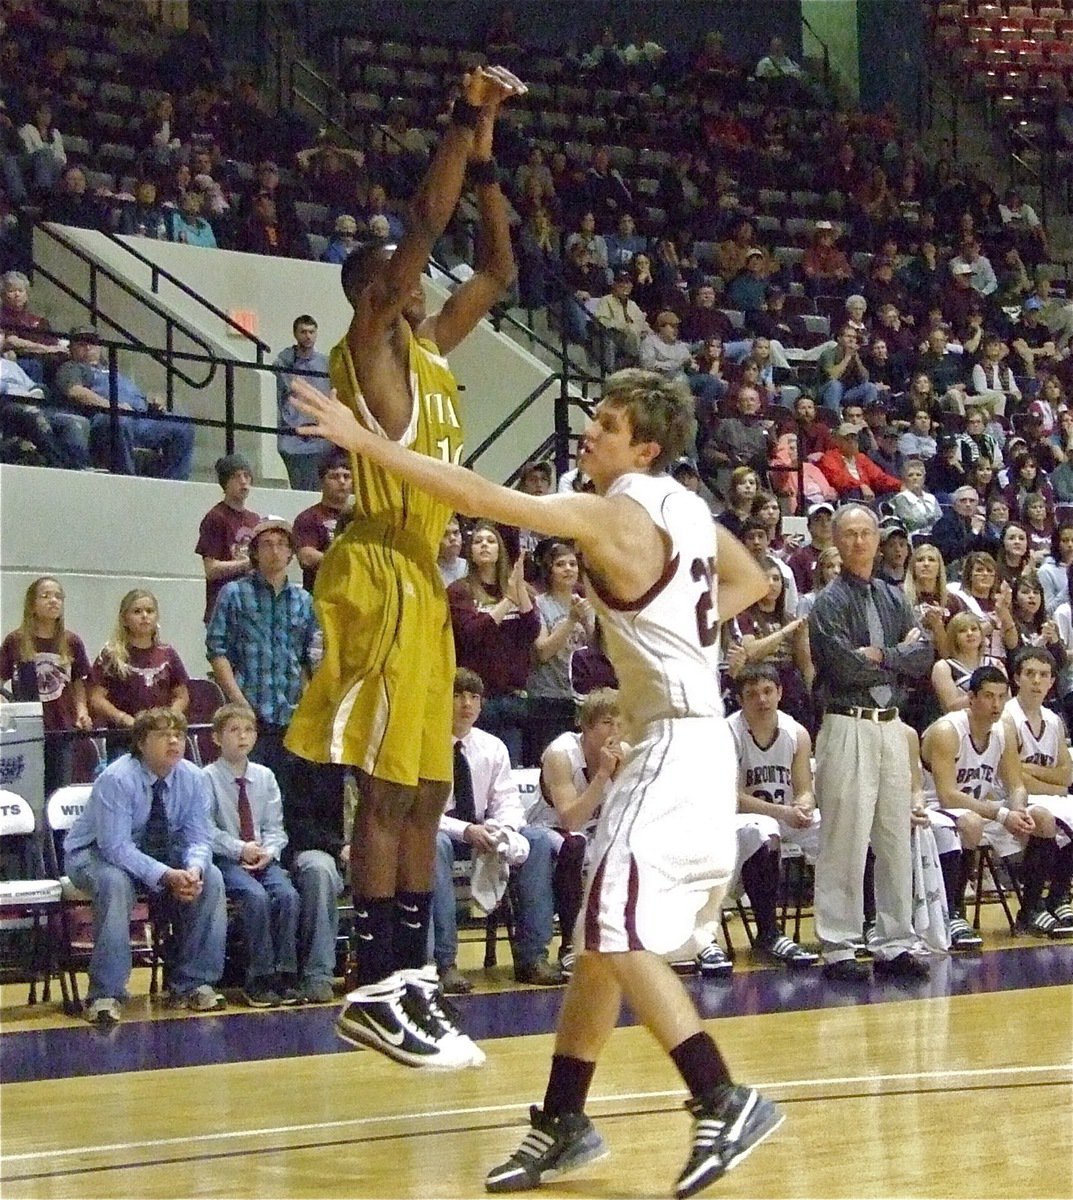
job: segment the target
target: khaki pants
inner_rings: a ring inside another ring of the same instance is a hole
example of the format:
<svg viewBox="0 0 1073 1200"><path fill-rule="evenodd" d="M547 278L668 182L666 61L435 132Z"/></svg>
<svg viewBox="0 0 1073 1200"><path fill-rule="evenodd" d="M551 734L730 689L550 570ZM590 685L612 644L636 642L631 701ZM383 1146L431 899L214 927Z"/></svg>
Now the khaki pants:
<svg viewBox="0 0 1073 1200"><path fill-rule="evenodd" d="M900 719L881 723L828 713L824 718L816 746L816 796L821 815L815 894L816 928L828 963L854 957L853 943L860 940L864 918L863 875L869 843L874 851L878 942L874 955L889 960L910 949L915 940L912 927L912 866L910 848L910 763L905 731Z"/></svg>

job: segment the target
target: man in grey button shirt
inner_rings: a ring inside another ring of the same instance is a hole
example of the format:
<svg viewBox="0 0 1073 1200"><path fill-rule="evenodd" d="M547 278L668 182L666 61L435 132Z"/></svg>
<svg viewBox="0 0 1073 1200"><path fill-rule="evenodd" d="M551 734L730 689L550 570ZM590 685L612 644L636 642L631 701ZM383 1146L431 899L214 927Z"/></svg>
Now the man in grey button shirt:
<svg viewBox="0 0 1073 1200"><path fill-rule="evenodd" d="M900 700L899 677L921 677L932 667L934 648L915 625L911 610L901 590L871 576L880 536L877 515L860 504L840 508L834 519L834 542L842 556L842 573L819 594L809 617L810 642L825 713L816 746L816 795L823 816L816 872L816 928L824 948L826 977L845 982L866 981L868 968L855 961L853 944L860 938L863 922L863 874L869 842L874 850L878 943L874 948L876 973L896 978L926 978L929 970L908 953L913 943L910 838L911 785L908 740L896 706Z"/></svg>

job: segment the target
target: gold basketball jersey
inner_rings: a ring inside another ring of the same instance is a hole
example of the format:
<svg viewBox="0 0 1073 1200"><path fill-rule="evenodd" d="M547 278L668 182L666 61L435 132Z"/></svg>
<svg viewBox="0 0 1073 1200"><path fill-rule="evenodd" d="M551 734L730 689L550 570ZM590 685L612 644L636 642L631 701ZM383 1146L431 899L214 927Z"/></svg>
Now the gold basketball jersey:
<svg viewBox="0 0 1073 1200"><path fill-rule="evenodd" d="M399 443L415 451L445 462L460 463L463 436L458 407L458 387L448 364L432 341L417 338L404 322L408 347L409 380L413 404L411 421ZM355 507L353 526L360 526L362 518L407 535L406 542L416 536L434 562L446 524L452 513L446 505L359 455L352 455ZM329 362L330 380L340 399L352 408L364 425L378 434L383 432L361 395L350 351L345 338L332 349Z"/></svg>

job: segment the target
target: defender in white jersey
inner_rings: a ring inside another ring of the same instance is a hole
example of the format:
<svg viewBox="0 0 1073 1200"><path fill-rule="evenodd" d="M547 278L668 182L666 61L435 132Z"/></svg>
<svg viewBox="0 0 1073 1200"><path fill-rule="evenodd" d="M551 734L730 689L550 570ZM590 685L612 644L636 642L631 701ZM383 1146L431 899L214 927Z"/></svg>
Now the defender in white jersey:
<svg viewBox="0 0 1073 1200"><path fill-rule="evenodd" d="M767 581L740 544L712 521L705 504L663 473L688 444L696 426L687 389L648 372L629 370L611 376L584 436L578 461L596 492L534 496L495 486L461 467L436 461L369 434L336 399L303 392L302 408L313 418L306 430L371 459L459 511L574 540L582 554L620 687L623 715L635 742L600 813L584 915L585 942L563 1003L544 1107L531 1109L531 1128L514 1154L485 1178L489 1192L522 1191L603 1155L607 1149L583 1110L598 1055L617 1022L623 998L666 1049L690 1090L694 1130L689 1158L675 1185L676 1196L688 1197L720 1177L782 1122L777 1109L751 1088L736 1085L682 983L661 956L690 939L694 925L714 913L734 864L734 751L720 703L715 652L719 621L732 617L766 593Z"/></svg>
<svg viewBox="0 0 1073 1200"><path fill-rule="evenodd" d="M1063 719L1043 704L1055 680L1054 662L1044 649L1028 649L1018 657L1013 676L1016 695L1006 704L1005 719L1015 737L1027 789L1029 810L1037 827L1027 843L1021 867L1022 907L1017 919L1019 930L1038 936L1059 939L1073 938L1073 908L1070 904L1070 885L1073 874L1073 798L1068 794L1073 777L1073 763L1067 743Z"/></svg>
<svg viewBox="0 0 1073 1200"><path fill-rule="evenodd" d="M1003 857L1019 852L1036 826L1027 806L1027 796L1014 736L1010 736L1002 714L1009 693L1005 674L994 666L982 666L973 671L969 684L969 706L936 720L924 733L920 750L924 771L924 792L946 886L952 948L963 949L980 944L964 918L964 894L968 876L967 854L985 841Z"/></svg>
<svg viewBox="0 0 1073 1200"><path fill-rule="evenodd" d="M628 749L621 744L619 699L615 689L601 688L586 694L578 714L579 732L564 732L545 747L541 762L538 796L526 815L530 823L544 825L559 842L553 883L562 936L559 958L564 974L573 973L575 927L581 908L584 875L590 844L602 806Z"/></svg>

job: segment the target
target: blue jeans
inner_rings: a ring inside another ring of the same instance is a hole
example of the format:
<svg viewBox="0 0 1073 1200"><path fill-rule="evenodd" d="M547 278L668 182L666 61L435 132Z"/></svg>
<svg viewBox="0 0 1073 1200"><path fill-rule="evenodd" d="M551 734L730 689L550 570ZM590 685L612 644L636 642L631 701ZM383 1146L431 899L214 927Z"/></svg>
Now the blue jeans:
<svg viewBox="0 0 1073 1200"><path fill-rule="evenodd" d="M151 417L132 416L124 412L120 417L118 424L118 474L137 475L133 454L135 448L156 450L162 454L163 462L161 478L187 481L191 472L194 441L194 425L162 420ZM90 446L94 453L102 453L106 461L110 462L111 430L111 414L106 411L95 414L90 421Z"/></svg>
<svg viewBox="0 0 1073 1200"><path fill-rule="evenodd" d="M319 466L323 456L318 453L299 454L280 450L280 455L284 462L287 471L289 486L294 490L299 490L319 492L321 487L319 473Z"/></svg>
<svg viewBox="0 0 1073 1200"><path fill-rule="evenodd" d="M222 875L226 894L237 906L237 916L242 928L247 954L247 986L277 974L297 975L297 928L299 912L299 897L286 871L275 862L255 876L235 861L219 859L215 862Z"/></svg>
<svg viewBox="0 0 1073 1200"><path fill-rule="evenodd" d="M513 953L516 966L528 966L546 954L553 932L554 904L553 880L556 854L550 831L538 826L525 826L520 831L531 847L525 863L511 869L511 881L518 899ZM456 963L458 938L452 873L454 861L454 843L444 831L438 831L437 836L435 871L430 929L431 955L440 969Z"/></svg>
<svg viewBox="0 0 1073 1200"><path fill-rule="evenodd" d="M825 407L837 412L846 404L860 404L867 407L878 399L878 387L869 381L846 389L840 380L831 379L819 391L820 402Z"/></svg>
<svg viewBox="0 0 1073 1200"><path fill-rule="evenodd" d="M42 453L48 466L81 470L89 466L89 443L90 421L86 417L12 400L4 400L0 409L0 426L30 441Z"/></svg>
<svg viewBox="0 0 1073 1200"><path fill-rule="evenodd" d="M137 883L126 871L104 860L94 846L75 853L66 864L67 872L75 886L93 895L95 946L90 960L88 1001L104 998L125 999L132 965L130 924ZM215 985L223 974L226 931L226 912L223 880L217 867L210 865L205 875L202 893L195 901L173 903L178 935L177 956L171 972L171 991L184 996L204 984Z"/></svg>
<svg viewBox="0 0 1073 1200"><path fill-rule="evenodd" d="M343 881L331 856L325 851L310 849L297 853L290 865L291 878L300 898L298 942L301 982L305 984L330 983L335 975L336 947L339 925L337 899L343 889Z"/></svg>

